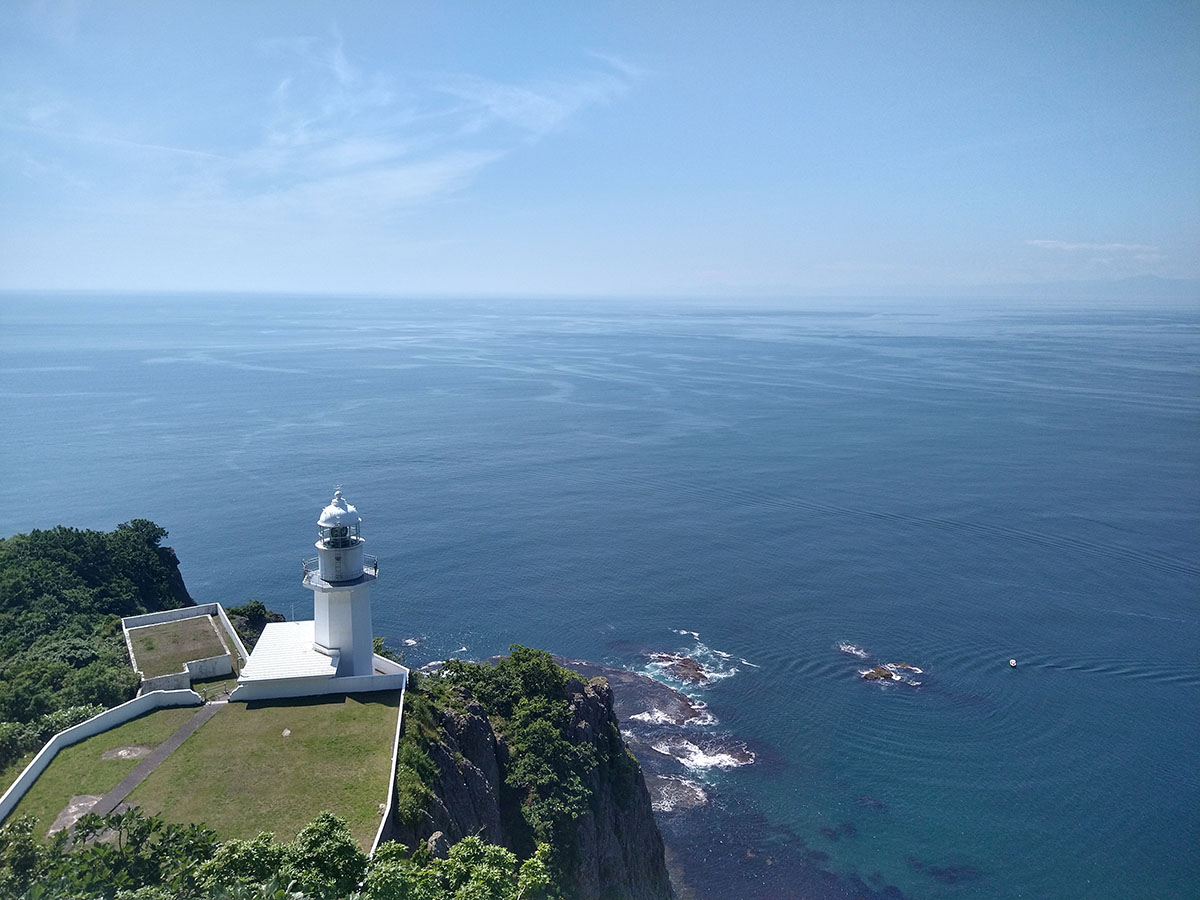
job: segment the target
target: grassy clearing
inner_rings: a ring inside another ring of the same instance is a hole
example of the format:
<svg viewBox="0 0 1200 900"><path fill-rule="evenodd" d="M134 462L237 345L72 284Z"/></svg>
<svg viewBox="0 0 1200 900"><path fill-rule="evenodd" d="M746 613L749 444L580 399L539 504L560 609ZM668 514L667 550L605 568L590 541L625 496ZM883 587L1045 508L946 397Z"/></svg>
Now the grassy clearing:
<svg viewBox="0 0 1200 900"><path fill-rule="evenodd" d="M193 735L133 792L128 801L176 823L204 822L223 838L250 838L263 831L273 832L279 840L292 840L303 826L327 809L346 819L359 845L368 850L379 823L379 806L386 801L400 692L396 691L357 695L270 701L260 704L230 703Z"/></svg>
<svg viewBox="0 0 1200 900"><path fill-rule="evenodd" d="M133 629L130 636L137 665L147 679L182 671L186 662L222 655L227 652L210 615L191 618Z"/></svg>
<svg viewBox="0 0 1200 900"><path fill-rule="evenodd" d="M197 713L199 707L182 707L156 710L60 751L48 767L39 777L14 810L13 816L32 814L39 820L36 833L44 836L58 814L74 795L103 794L117 785L140 761L135 759L101 760L104 751L121 747L142 745L153 747L161 743Z"/></svg>

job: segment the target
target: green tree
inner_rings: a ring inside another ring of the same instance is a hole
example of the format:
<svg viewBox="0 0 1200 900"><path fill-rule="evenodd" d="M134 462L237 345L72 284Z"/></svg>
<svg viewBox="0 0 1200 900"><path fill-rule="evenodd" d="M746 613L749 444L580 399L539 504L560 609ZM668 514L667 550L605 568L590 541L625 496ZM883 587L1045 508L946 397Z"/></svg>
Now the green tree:
<svg viewBox="0 0 1200 900"><path fill-rule="evenodd" d="M204 863L199 874L200 883L210 892L220 889L228 889L240 884L262 884L268 882L281 868L284 857L284 845L274 843L274 835L264 832L249 840L230 840L223 843L211 859Z"/></svg>
<svg viewBox="0 0 1200 900"><path fill-rule="evenodd" d="M327 811L322 813L299 833L294 841L285 848L281 873L286 880L294 881L298 888L318 900L338 900L351 893L364 876L368 859L355 841L344 820Z"/></svg>
<svg viewBox="0 0 1200 900"><path fill-rule="evenodd" d="M376 854L365 883L365 896L371 900L541 900L550 884L548 861L549 847L540 845L532 858L522 865L511 851L473 836L464 839L451 848L446 859L422 859L420 855L410 856L404 848L394 844L383 846Z"/></svg>

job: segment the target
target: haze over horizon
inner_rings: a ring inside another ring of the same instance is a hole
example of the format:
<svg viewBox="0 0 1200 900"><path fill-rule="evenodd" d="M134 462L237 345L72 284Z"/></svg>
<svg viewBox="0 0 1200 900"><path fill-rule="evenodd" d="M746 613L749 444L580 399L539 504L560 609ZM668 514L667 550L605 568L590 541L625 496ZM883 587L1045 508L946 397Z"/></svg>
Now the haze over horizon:
<svg viewBox="0 0 1200 900"><path fill-rule="evenodd" d="M1200 10L1196 3L843 4L764 3L740 10L714 4L317 4L15 2L0 7L0 289L270 291L430 294L755 296L796 293L1136 279L1195 279L1200 272Z"/></svg>

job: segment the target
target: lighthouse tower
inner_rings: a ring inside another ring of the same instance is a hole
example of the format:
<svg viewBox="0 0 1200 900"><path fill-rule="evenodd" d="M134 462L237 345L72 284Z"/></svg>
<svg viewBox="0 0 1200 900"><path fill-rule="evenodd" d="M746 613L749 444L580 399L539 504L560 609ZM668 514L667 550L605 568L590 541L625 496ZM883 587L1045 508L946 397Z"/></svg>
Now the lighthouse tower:
<svg viewBox="0 0 1200 900"><path fill-rule="evenodd" d="M317 558L305 560L303 584L314 592L313 650L338 659L336 676L361 676L374 674L373 651L373 633L369 595L371 583L377 579L378 559L364 553L364 540L360 534L361 518L356 509L343 498L340 491L335 492L331 503L323 509L318 520L319 538L316 542Z"/></svg>

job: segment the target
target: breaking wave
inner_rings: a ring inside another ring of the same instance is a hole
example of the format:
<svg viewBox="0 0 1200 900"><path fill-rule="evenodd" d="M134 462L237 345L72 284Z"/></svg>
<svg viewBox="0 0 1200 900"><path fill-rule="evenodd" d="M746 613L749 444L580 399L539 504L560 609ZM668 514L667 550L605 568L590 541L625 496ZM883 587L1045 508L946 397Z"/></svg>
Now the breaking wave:
<svg viewBox="0 0 1200 900"><path fill-rule="evenodd" d="M675 634L692 639L693 644L676 650L651 653L643 673L673 686L686 688L710 686L714 683L737 675L742 667L759 668L757 664L728 652L710 647L702 641L698 632L685 629L674 629Z"/></svg>
<svg viewBox="0 0 1200 900"><path fill-rule="evenodd" d="M739 742L724 744L709 740L698 743L680 736L672 736L651 745L654 750L664 755L672 757L689 770L700 771L716 768L721 769L736 768L754 763L755 755L745 745Z"/></svg>
<svg viewBox="0 0 1200 900"><path fill-rule="evenodd" d="M652 798L651 805L655 812L671 812L681 809L690 809L703 806L708 802L708 794L699 783L679 776L669 775L654 776L651 792Z"/></svg>

